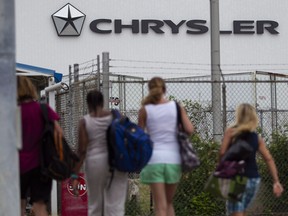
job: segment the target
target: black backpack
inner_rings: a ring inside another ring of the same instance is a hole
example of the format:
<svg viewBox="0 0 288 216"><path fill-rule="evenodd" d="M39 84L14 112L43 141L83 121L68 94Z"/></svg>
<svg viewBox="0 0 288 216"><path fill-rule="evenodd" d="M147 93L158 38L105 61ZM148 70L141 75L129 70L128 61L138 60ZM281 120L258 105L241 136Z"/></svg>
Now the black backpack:
<svg viewBox="0 0 288 216"><path fill-rule="evenodd" d="M55 180L60 181L64 180L70 177L76 164L79 160L78 156L72 151L64 137L57 139L54 133L54 122L48 119L48 109L46 104L40 104L41 109L44 121L44 129L41 140L41 171L44 176L51 178Z"/></svg>

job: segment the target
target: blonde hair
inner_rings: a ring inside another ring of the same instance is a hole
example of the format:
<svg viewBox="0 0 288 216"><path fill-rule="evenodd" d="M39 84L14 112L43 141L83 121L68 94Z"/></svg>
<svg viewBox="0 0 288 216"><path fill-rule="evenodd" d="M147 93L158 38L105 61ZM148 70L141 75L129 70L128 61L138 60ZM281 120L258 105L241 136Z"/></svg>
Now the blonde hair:
<svg viewBox="0 0 288 216"><path fill-rule="evenodd" d="M161 100L162 96L162 95L166 93L166 87L165 82L162 78L158 77L153 77L148 83L149 94L146 96L142 102L142 105L152 104L156 104L157 103Z"/></svg>
<svg viewBox="0 0 288 216"><path fill-rule="evenodd" d="M36 100L38 97L37 93L36 88L30 79L24 76L17 76L17 95L18 93L17 101L20 102L21 102L28 99Z"/></svg>
<svg viewBox="0 0 288 216"><path fill-rule="evenodd" d="M245 131L251 131L249 132L255 131L258 125L258 117L255 108L251 105L247 103L245 103L238 105L238 107L236 109L236 121L234 124L235 129L233 135L236 136Z"/></svg>

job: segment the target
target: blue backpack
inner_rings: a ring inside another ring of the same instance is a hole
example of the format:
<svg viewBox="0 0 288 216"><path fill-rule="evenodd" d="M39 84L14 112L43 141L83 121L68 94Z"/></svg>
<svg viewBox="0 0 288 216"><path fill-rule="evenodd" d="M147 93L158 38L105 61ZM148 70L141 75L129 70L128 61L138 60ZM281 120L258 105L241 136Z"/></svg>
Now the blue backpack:
<svg viewBox="0 0 288 216"><path fill-rule="evenodd" d="M109 160L110 171L112 172L112 179L114 169L123 172L140 172L143 167L147 164L152 154L153 144L148 134L145 133L143 129L134 123L130 121L128 117L122 116L118 110L114 109L112 111L113 119L111 124L108 128L107 133L107 140L108 144Z"/></svg>

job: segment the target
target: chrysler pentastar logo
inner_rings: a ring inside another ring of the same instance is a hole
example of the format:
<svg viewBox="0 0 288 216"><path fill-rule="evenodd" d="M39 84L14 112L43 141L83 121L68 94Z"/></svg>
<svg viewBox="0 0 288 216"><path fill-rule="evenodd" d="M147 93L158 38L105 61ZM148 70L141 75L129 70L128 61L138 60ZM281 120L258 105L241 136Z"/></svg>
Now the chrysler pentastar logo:
<svg viewBox="0 0 288 216"><path fill-rule="evenodd" d="M80 11L70 4L68 3L60 9L53 14L52 17L58 36L78 36L82 33L81 32L84 22L86 15L84 14Z"/></svg>

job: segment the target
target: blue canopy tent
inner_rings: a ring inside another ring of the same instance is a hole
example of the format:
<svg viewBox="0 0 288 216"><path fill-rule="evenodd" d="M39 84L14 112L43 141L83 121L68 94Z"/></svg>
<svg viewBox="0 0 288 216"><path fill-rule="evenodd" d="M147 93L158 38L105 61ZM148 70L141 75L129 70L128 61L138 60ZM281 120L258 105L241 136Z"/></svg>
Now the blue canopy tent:
<svg viewBox="0 0 288 216"><path fill-rule="evenodd" d="M36 87L39 97L40 98L41 97L41 93L40 92L49 86L49 78L52 77L54 78L55 83L60 83L62 80L63 75L60 73L58 73L54 70L49 69L20 63L16 63L16 75L19 76L26 76L30 78L33 83Z"/></svg>
<svg viewBox="0 0 288 216"><path fill-rule="evenodd" d="M61 82L62 80L63 74L59 73L58 73L54 70L49 69L45 68L39 67L34 66L20 63L16 63L16 74L19 75L30 76L37 77L41 76L48 77L54 77L56 83Z"/></svg>

